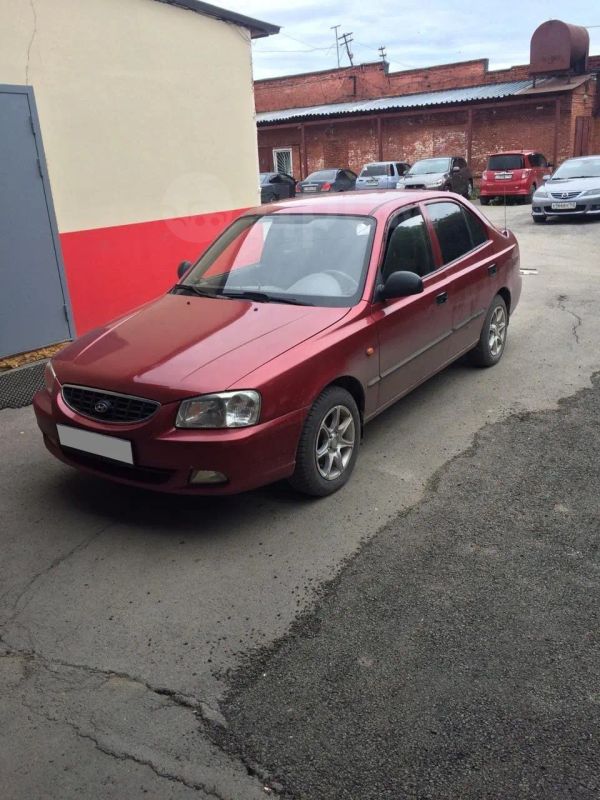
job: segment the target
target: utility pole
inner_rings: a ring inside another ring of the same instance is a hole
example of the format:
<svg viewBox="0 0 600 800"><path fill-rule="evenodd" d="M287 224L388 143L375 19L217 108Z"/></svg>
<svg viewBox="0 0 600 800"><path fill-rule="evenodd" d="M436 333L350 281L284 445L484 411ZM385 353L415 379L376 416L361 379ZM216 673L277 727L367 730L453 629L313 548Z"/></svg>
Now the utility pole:
<svg viewBox="0 0 600 800"><path fill-rule="evenodd" d="M331 29L334 30L335 34L336 51L337 59L337 67L340 68L339 42L338 29L342 26L338 24L338 25L331 26L330 30Z"/></svg>
<svg viewBox="0 0 600 800"><path fill-rule="evenodd" d="M341 35L338 39L342 40L342 44L346 47L346 51L350 62L350 65L353 66L353 55L351 51L349 46L353 39L351 38L352 32L346 33Z"/></svg>
<svg viewBox="0 0 600 800"><path fill-rule="evenodd" d="M382 62L386 62L387 55L385 46L382 46L378 48L380 56L382 60Z"/></svg>

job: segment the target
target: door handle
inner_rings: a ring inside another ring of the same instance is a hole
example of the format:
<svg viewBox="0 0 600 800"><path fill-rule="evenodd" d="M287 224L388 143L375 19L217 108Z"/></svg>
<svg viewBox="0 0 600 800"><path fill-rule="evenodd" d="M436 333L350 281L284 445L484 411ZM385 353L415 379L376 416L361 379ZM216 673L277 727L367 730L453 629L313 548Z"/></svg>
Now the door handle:
<svg viewBox="0 0 600 800"><path fill-rule="evenodd" d="M446 302L448 298L448 294L444 291L436 296L435 301L436 299L436 304L442 304Z"/></svg>
<svg viewBox="0 0 600 800"><path fill-rule="evenodd" d="M488 269L488 273L491 277L497 273L497 265L498 264L494 263L488 266L487 271Z"/></svg>

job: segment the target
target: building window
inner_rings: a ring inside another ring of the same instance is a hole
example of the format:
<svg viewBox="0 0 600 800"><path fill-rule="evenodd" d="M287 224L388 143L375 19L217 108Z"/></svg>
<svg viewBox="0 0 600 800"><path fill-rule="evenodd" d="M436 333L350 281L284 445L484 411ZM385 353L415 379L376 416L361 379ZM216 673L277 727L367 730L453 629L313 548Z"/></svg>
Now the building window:
<svg viewBox="0 0 600 800"><path fill-rule="evenodd" d="M292 152L291 148L273 149L273 161L274 171L291 175L293 175L292 166Z"/></svg>

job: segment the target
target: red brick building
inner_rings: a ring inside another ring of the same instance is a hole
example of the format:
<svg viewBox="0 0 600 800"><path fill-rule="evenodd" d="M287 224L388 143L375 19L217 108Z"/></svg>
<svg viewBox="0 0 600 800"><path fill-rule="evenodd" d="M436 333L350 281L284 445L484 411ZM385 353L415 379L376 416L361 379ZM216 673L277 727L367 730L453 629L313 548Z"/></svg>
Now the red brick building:
<svg viewBox="0 0 600 800"><path fill-rule="evenodd" d="M386 63L378 62L337 69L256 81L255 86L260 170L268 171L288 165L296 178L303 178L315 169L338 166L358 171L365 162L383 160L415 161L425 157L447 154L465 156L477 175L484 167L487 154L498 150L531 148L541 151L556 165L569 156L600 153L600 94L597 90L597 76L600 72L600 55L567 58L567 69L546 69L538 63L556 64L554 52L548 58L544 48L557 46L550 38L537 36L548 23L544 23L533 35L531 63L502 70L489 70L487 59L482 59L408 71L390 72ZM585 30L553 21L561 34L587 37Z"/></svg>

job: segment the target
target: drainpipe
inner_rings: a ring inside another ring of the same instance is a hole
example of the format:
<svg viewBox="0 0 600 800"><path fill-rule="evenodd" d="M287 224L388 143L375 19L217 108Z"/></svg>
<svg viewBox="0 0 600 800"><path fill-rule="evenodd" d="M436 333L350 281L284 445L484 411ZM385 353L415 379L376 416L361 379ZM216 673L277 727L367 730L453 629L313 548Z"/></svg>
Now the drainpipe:
<svg viewBox="0 0 600 800"><path fill-rule="evenodd" d="M554 136L553 155L553 159L554 169L556 169L558 164L558 147L559 135L561 102L559 96L555 101L555 125Z"/></svg>
<svg viewBox="0 0 600 800"><path fill-rule="evenodd" d="M378 160L383 162L383 151L382 128L382 121L381 116L377 116L377 126L378 148Z"/></svg>
<svg viewBox="0 0 600 800"><path fill-rule="evenodd" d="M302 122L300 126L301 142L300 140L301 180L306 178L308 174L307 161L306 145L305 134L305 126Z"/></svg>
<svg viewBox="0 0 600 800"><path fill-rule="evenodd" d="M471 165L472 151L473 120L473 113L470 107L467 111L467 162L469 166Z"/></svg>

